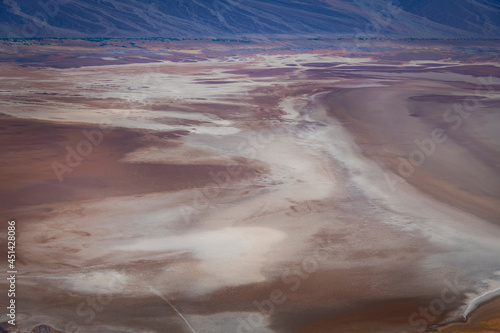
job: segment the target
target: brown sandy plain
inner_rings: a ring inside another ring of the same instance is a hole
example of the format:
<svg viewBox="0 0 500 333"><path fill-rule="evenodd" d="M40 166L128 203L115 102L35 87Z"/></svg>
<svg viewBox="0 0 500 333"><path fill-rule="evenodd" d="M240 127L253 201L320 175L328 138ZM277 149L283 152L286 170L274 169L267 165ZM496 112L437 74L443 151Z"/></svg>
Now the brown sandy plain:
<svg viewBox="0 0 500 333"><path fill-rule="evenodd" d="M0 74L1 200L4 221L15 219L17 224L16 327L10 326L2 312L3 329L12 332L212 332L216 333L443 332L500 332L500 112L500 62L496 43L479 42L482 57L450 42L380 42L373 52L348 52L348 44L311 51L287 51L263 42L245 46L204 41L163 44L150 40L137 50L119 47L120 39L103 48L98 42L48 40L24 44L4 41ZM8 289L4 278L1 289Z"/></svg>

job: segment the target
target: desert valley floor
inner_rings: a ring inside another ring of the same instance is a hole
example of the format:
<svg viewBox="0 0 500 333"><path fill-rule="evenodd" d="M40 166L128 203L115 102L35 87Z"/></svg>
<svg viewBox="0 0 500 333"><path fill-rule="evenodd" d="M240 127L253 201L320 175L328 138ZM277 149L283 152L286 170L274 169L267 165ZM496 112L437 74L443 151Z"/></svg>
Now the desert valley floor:
<svg viewBox="0 0 500 333"><path fill-rule="evenodd" d="M27 44L3 41L0 77L1 204L7 218L16 220L18 231L17 332L207 332L212 333L447 332L500 332L500 111L500 61L496 44L466 45L484 51L469 53L457 43L380 42L372 52L348 51L348 42L335 48L285 50L268 42L254 46L217 42L146 43L143 48L125 48L75 40L49 41Z"/></svg>

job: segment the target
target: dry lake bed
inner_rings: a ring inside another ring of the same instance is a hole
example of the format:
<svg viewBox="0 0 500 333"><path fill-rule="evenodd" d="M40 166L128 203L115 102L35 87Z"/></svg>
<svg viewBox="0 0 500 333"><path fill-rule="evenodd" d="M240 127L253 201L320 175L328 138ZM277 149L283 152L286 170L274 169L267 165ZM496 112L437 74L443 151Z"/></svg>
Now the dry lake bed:
<svg viewBox="0 0 500 333"><path fill-rule="evenodd" d="M2 311L2 332L194 332L199 333L500 332L500 61L497 44L477 41L466 45L450 42L385 41L371 47L371 52L352 51L352 41L336 42L335 47L309 48L285 47L284 42L147 41L134 48L119 39L107 43L77 40L45 40L26 43L3 40L0 45L0 113L1 203L4 221L16 221L16 326ZM2 253L7 251L7 226L2 231ZM1 279L2 300L10 281Z"/></svg>

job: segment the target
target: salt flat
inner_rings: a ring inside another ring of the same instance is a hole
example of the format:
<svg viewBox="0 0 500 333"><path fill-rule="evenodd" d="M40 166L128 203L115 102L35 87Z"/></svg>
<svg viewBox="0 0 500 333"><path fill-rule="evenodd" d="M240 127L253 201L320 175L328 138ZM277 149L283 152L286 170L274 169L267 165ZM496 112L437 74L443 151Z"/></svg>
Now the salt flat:
<svg viewBox="0 0 500 333"><path fill-rule="evenodd" d="M497 128L499 74L483 75L482 66L500 65L495 59L487 62L381 60L385 53L340 55L334 50L254 52L215 56L210 49L153 62L57 68L37 64L37 70L11 62L1 63L0 104L5 172L1 177L7 212L19 221L19 311L19 331L29 331L42 324L70 333L75 324L82 331L109 332L338 332L419 332L436 324L460 321L466 313L470 323L490 316L488 308L499 301L494 297L483 307L480 296L498 287L500 216L499 140ZM439 143L432 133L437 128L448 136ZM422 308L434 310L427 318L420 312ZM438 328L451 333L455 323ZM182 62L183 57L200 57L194 62ZM452 110L460 106L469 116L459 113ZM412 167L408 175L400 165ZM479 309L469 314L470 304ZM423 149L415 140L427 142Z"/></svg>

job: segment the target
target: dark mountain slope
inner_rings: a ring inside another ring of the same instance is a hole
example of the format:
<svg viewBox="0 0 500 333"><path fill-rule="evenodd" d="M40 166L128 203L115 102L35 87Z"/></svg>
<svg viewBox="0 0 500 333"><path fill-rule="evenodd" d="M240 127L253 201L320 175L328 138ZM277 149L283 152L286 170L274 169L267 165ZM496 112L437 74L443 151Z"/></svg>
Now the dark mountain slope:
<svg viewBox="0 0 500 333"><path fill-rule="evenodd" d="M208 1L194 0L33 0L4 0L0 5L0 36L5 37L149 37L154 36L177 37L208 37L266 35L352 35L369 34L377 36L398 37L500 37L500 6L498 1L488 0L469 1L465 0L403 0L399 1L373 0L215 0Z"/></svg>

